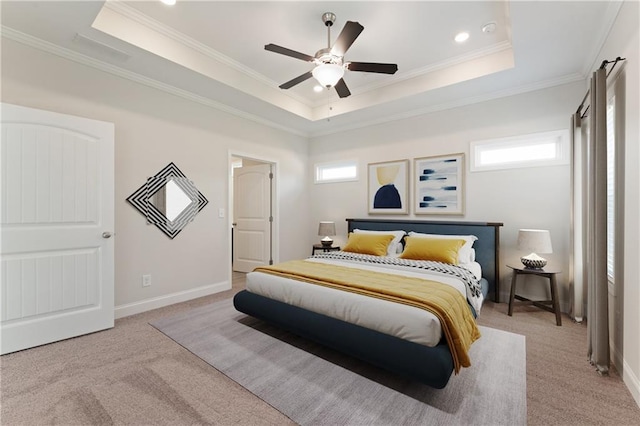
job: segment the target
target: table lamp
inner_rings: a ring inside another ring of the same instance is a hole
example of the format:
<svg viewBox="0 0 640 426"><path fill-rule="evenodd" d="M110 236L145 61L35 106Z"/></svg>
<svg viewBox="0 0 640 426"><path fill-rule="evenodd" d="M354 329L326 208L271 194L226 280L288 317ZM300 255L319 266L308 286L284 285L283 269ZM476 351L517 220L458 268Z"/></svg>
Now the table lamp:
<svg viewBox="0 0 640 426"><path fill-rule="evenodd" d="M539 256L537 253L552 253L552 247L549 230L523 229L519 229L517 245L518 249L525 251L531 251L531 253L525 256L521 257L521 262L526 268L537 269L541 269L547 264L547 260Z"/></svg>
<svg viewBox="0 0 640 426"><path fill-rule="evenodd" d="M318 234L319 236L323 236L321 243L323 247L331 247L334 241L329 237L336 235L335 227L335 223L330 221L322 221L319 223Z"/></svg>

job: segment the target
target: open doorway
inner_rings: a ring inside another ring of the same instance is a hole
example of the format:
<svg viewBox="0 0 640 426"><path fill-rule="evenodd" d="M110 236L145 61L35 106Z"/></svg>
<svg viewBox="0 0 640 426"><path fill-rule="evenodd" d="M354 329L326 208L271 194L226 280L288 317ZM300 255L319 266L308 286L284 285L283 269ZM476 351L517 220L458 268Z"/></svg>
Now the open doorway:
<svg viewBox="0 0 640 426"><path fill-rule="evenodd" d="M230 189L230 216L232 220L231 237L232 272L250 272L256 267L273 263L274 231L274 212L275 164L267 161L232 155L230 159L231 176Z"/></svg>

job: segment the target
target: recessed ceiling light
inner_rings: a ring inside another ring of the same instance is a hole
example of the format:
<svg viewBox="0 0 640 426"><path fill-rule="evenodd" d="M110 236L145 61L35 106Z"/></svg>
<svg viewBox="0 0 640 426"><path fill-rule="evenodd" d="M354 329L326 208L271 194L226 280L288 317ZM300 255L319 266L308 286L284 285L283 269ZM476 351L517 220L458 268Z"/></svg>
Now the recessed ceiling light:
<svg viewBox="0 0 640 426"><path fill-rule="evenodd" d="M459 32L454 38L455 41L459 43L461 43L465 41L469 38L469 33L467 32Z"/></svg>
<svg viewBox="0 0 640 426"><path fill-rule="evenodd" d="M167 5L171 5L169 6L175 5L176 1L177 0L159 0L163 3Z"/></svg>
<svg viewBox="0 0 640 426"><path fill-rule="evenodd" d="M323 91L324 88L320 85L315 85L313 89L314 91L318 93Z"/></svg>

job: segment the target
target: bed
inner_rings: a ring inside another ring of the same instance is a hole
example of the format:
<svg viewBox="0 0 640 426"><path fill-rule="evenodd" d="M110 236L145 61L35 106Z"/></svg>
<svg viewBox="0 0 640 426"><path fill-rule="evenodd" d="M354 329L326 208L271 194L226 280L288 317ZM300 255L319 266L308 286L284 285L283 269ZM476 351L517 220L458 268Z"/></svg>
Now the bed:
<svg viewBox="0 0 640 426"><path fill-rule="evenodd" d="M457 366L454 362L455 352L451 350L444 337L436 335L437 340L427 344L419 339L434 339L434 336L406 336L405 325L417 320L403 317L404 313L389 315L400 320L403 333L390 333L378 327L388 327L386 321L381 325L365 326L350 319L344 320L314 307L308 307L308 302L323 299L316 295L301 299L306 303L287 304L282 297L271 295L268 290L262 291L261 286L270 290L272 282L278 287L282 281L272 281L278 278L262 272L253 272L247 275L247 288L234 296L234 306L238 311L271 323L286 330L335 349L395 373L437 388L445 387ZM473 244L475 261L481 269L481 284L482 298L499 299L499 230L502 223L431 221L371 219L347 219L349 232L386 231L402 230L407 233L450 235L473 235L478 238ZM335 303L341 305L338 310L349 311L352 307L342 291L341 296ZM313 263L332 262L332 252L310 258ZM299 287L319 287L290 280L287 284L294 288L284 287L287 293ZM378 304L377 311L383 319L385 310ZM346 256L350 253L338 252L336 256ZM470 304L472 313L480 309ZM379 302L394 305L392 309L399 309L392 302Z"/></svg>

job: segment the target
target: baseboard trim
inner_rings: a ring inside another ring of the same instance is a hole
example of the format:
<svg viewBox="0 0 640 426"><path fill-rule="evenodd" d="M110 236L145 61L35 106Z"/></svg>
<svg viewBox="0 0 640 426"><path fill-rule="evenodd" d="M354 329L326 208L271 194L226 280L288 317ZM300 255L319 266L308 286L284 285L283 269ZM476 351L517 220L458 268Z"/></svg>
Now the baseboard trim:
<svg viewBox="0 0 640 426"><path fill-rule="evenodd" d="M229 281L222 282L170 294L156 297L137 302L116 306L114 310L114 315L115 319L121 318L159 308L209 295L232 289Z"/></svg>
<svg viewBox="0 0 640 426"><path fill-rule="evenodd" d="M640 406L640 379L636 376L631 368L627 362L623 358L623 371L622 375L623 381L626 385L635 401L639 408Z"/></svg>

